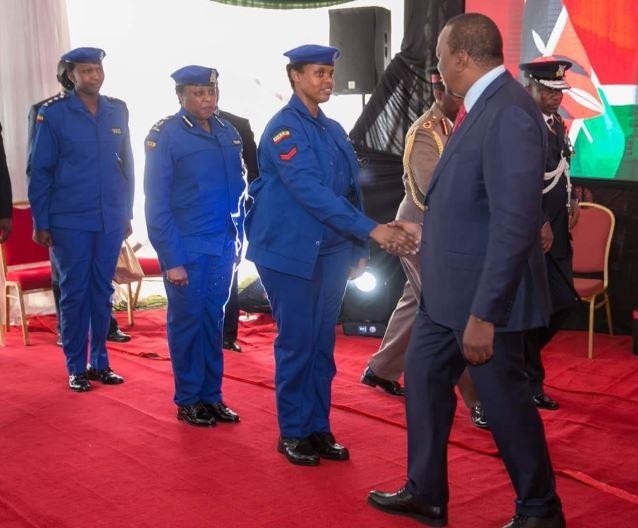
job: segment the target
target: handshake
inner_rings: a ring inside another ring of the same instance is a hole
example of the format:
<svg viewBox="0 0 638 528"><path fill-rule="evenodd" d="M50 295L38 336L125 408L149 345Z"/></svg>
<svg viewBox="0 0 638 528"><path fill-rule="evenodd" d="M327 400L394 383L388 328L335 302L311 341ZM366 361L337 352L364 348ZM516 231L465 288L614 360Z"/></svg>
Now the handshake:
<svg viewBox="0 0 638 528"><path fill-rule="evenodd" d="M378 243L381 248L394 255L405 256L418 253L421 240L422 225L417 223L403 220L396 220L385 224L378 224L370 233L370 237Z"/></svg>

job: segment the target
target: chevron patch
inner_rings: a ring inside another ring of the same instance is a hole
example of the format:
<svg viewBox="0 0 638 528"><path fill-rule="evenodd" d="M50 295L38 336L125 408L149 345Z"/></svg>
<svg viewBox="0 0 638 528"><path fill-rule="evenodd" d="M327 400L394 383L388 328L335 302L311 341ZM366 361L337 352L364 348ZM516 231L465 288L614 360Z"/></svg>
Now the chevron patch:
<svg viewBox="0 0 638 528"><path fill-rule="evenodd" d="M280 159L284 161L288 161L290 160L297 154L298 150L296 146L293 146L288 153L283 153L279 155Z"/></svg>

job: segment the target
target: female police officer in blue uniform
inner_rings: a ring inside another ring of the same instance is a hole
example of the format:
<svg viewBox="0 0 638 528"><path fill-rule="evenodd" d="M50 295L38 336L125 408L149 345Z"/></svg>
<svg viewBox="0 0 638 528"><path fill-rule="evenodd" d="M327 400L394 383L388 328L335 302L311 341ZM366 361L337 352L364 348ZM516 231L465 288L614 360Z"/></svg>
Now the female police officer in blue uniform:
<svg viewBox="0 0 638 528"><path fill-rule="evenodd" d="M377 224L363 214L356 156L343 128L319 109L319 104L327 101L332 93L334 62L340 53L336 48L306 44L284 53L290 60L287 71L294 92L288 104L272 118L262 136L259 147L260 177L251 184L249 194L255 199L246 221L248 241L247 258L255 262L261 279L269 298L279 332L275 342L276 380L276 396L280 434L278 449L292 464L317 465L320 457L336 460L349 459L348 450L334 441L329 422L331 383L336 371L333 355L335 339L334 331L347 279L363 268L367 254L367 239L371 237L385 246L415 249L402 229Z"/></svg>
<svg viewBox="0 0 638 528"><path fill-rule="evenodd" d="M214 115L217 103L217 70L200 66L187 66L172 73L182 110L153 126L145 142L146 156L145 178L146 218L150 241L158 254L168 298L167 323L168 340L176 387L174 400L178 407L177 418L195 426L209 427L218 422L239 422L239 417L222 402L221 387L223 367L222 343L223 309L228 298L238 243L243 235L245 185L241 155L242 143L238 133L229 122Z"/></svg>
<svg viewBox="0 0 638 528"><path fill-rule="evenodd" d="M98 380L106 384L119 384L125 380L110 369L105 345L111 313L112 281L123 237L130 235L134 186L133 164L128 125L128 111L123 101L99 95L104 78L102 63L105 51L95 48L76 48L61 57L76 88L67 94L54 97L42 105L36 119L37 129L30 156L28 193L34 219L36 241L52 249L53 258L60 274L60 325L69 378L69 387L75 391L86 391L92 388L88 379ZM90 368L85 372L90 327Z"/></svg>

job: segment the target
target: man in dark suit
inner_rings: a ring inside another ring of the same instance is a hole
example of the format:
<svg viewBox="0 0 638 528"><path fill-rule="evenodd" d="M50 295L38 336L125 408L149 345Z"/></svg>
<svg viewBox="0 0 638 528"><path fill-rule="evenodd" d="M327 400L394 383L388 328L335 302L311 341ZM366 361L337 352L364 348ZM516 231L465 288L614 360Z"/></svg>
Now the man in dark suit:
<svg viewBox="0 0 638 528"><path fill-rule="evenodd" d="M0 123L0 244L6 241L12 229L12 193L10 177L7 164L5 151L2 136L2 127Z"/></svg>
<svg viewBox="0 0 638 528"><path fill-rule="evenodd" d="M242 141L242 157L245 165L248 184L252 183L259 175L257 156L257 147L254 138L254 134L250 126L249 120L224 111L218 110L217 114L224 119L228 120L236 129L239 133ZM241 347L237 342L239 310L238 281L237 270L235 269L229 298L225 308L223 335L223 348L237 352L241 352Z"/></svg>
<svg viewBox="0 0 638 528"><path fill-rule="evenodd" d="M503 67L502 38L494 22L482 14L470 13L451 18L438 37L437 52L440 71L447 89L465 99L426 194L421 257L423 293L406 358L405 372L408 436L408 479L406 485L396 493L370 492L369 503L387 512L410 516L432 526L444 526L447 521L448 486L447 477L447 445L456 405L454 385L467 364L497 445L516 492L516 514L507 528L563 528L565 523L539 414L530 397L529 386L523 370L523 330L542 326L548 320L550 305L545 264L540 242L542 184L547 134L540 110L526 91Z"/></svg>

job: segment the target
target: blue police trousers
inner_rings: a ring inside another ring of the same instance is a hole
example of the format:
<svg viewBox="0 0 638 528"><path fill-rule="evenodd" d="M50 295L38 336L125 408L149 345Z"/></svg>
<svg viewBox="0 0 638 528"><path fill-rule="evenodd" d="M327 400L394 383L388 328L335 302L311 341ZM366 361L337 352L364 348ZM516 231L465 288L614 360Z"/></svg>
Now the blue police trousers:
<svg viewBox="0 0 638 528"><path fill-rule="evenodd" d="M85 372L87 361L87 349L90 335L90 363L93 368L101 370L109 366L106 343L112 308L111 301L113 290L112 283L118 258L124 235L124 227L107 232L57 228L50 229L53 243L52 255L59 273L60 301L60 327L67 368L69 375L76 375Z"/></svg>
<svg viewBox="0 0 638 528"><path fill-rule="evenodd" d="M334 357L335 329L352 259L352 250L349 248L340 252L319 256L311 279L306 279L283 273L258 265L257 269L269 299L278 330L274 345L276 398L280 434L284 438L304 438L315 432L330 432L329 416L331 400L331 384L336 372Z"/></svg>
<svg viewBox="0 0 638 528"><path fill-rule="evenodd" d="M188 275L188 285L180 286L169 283L164 276L164 282L168 299L167 316L167 334L175 385L174 403L181 406L191 405L199 402L216 403L222 400L221 388L223 368L222 335L225 303L227 302L233 273L234 254L234 242L230 241L224 248L222 255L214 256L202 254L192 254L188 263L184 265Z"/></svg>

